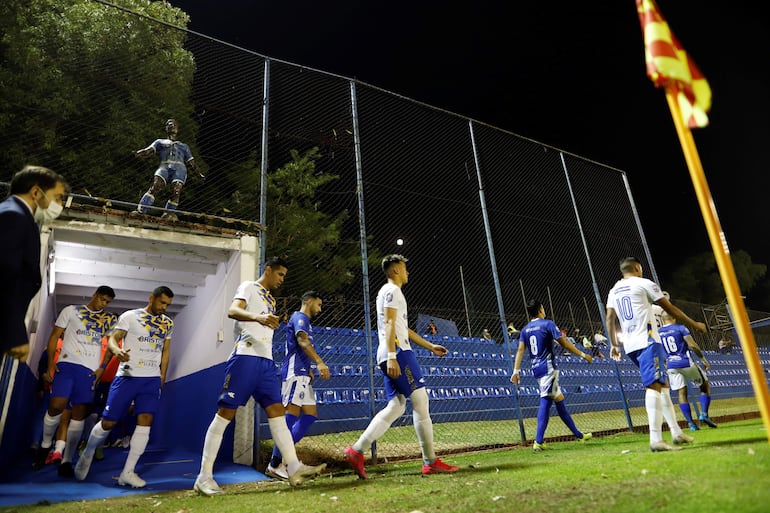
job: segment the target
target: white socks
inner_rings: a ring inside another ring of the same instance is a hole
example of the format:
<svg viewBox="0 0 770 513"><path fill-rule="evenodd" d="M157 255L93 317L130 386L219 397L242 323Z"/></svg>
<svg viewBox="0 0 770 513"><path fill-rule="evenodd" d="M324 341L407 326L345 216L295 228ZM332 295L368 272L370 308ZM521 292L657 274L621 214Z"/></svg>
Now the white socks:
<svg viewBox="0 0 770 513"><path fill-rule="evenodd" d="M660 392L650 388L646 388L645 401L645 406L648 416L650 443L654 444L662 441L662 401Z"/></svg>
<svg viewBox="0 0 770 513"><path fill-rule="evenodd" d="M278 417L268 418L268 423L272 438L281 453L283 460L287 467L288 474L293 475L299 467L300 463L297 457L292 436L287 426L285 416L282 415Z"/></svg>
<svg viewBox="0 0 770 513"><path fill-rule="evenodd" d="M406 400L403 395L399 394L391 399L381 411L377 413L353 447L358 452L362 452L383 435L387 431L394 421L404 413L406 404Z"/></svg>
<svg viewBox="0 0 770 513"><path fill-rule="evenodd" d="M43 421L43 432L41 444L41 448L50 448L62 415L61 413L58 415L52 417L46 412Z"/></svg>
<svg viewBox="0 0 770 513"><path fill-rule="evenodd" d="M678 423L676 417L676 412L670 394L670 388L666 387L661 389L662 410L665 420L668 425L673 437L675 438L683 433L683 432Z"/></svg>
<svg viewBox="0 0 770 513"><path fill-rule="evenodd" d="M425 387L414 390L410 397L413 409L413 422L422 453L423 459L425 463L433 463L436 459L434 447L433 428L432 421L429 411L429 400Z"/></svg>
<svg viewBox="0 0 770 513"><path fill-rule="evenodd" d="M207 430L203 447L200 474L201 478L209 478L213 476L213 465L221 445L224 432L230 421L216 413Z"/></svg>
<svg viewBox="0 0 770 513"><path fill-rule="evenodd" d="M84 428L85 420L73 420L71 419L68 426L66 442L64 449L62 462L71 462L80 441ZM56 443L57 449L60 441L57 440Z"/></svg>
<svg viewBox="0 0 770 513"><path fill-rule="evenodd" d="M124 473L133 472L140 456L144 453L149 440L150 426L136 426L136 427L130 441L130 449L123 470Z"/></svg>

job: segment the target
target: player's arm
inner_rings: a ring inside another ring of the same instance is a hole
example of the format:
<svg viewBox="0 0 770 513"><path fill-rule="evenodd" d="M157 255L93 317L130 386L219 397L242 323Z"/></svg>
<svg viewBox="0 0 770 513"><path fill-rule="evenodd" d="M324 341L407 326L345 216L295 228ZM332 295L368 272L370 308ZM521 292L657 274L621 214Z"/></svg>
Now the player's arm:
<svg viewBox="0 0 770 513"><path fill-rule="evenodd" d="M161 387L163 387L165 383L168 365L169 365L170 353L171 338L165 338L161 358L160 367L161 383Z"/></svg>
<svg viewBox="0 0 770 513"><path fill-rule="evenodd" d="M296 332L297 341L300 347L307 356L316 364L319 374L322 379L329 379L330 375L329 368L318 354L313 345L307 333L303 331Z"/></svg>
<svg viewBox="0 0 770 513"><path fill-rule="evenodd" d="M706 331L706 325L702 322L695 321L672 303L665 297L662 297L654 302L662 308L681 323L693 330L705 333Z"/></svg>
<svg viewBox="0 0 770 513"><path fill-rule="evenodd" d="M620 349L621 345L618 339L617 335L618 319L614 308L607 307L606 312L606 316L607 328L611 346L610 355L611 358L616 361L620 361L621 357L621 353Z"/></svg>
<svg viewBox="0 0 770 513"><path fill-rule="evenodd" d="M510 379L511 383L516 384L520 383L520 371L524 353L526 348L525 343L520 341L518 346L514 364L513 373Z"/></svg>
<svg viewBox="0 0 770 513"><path fill-rule="evenodd" d="M124 362L129 361L130 355L129 356L130 349L123 350L120 345L120 341L123 340L127 332L121 329L115 329L110 335L108 341L108 349L119 361Z"/></svg>
<svg viewBox="0 0 770 513"><path fill-rule="evenodd" d="M47 357L48 361L47 370L43 377L44 380L50 383L53 381L53 377L56 370L56 364L55 357L58 340L64 335L65 328L54 326L47 343Z"/></svg>
<svg viewBox="0 0 770 513"><path fill-rule="evenodd" d="M387 350L387 359L386 368L388 376L395 379L401 375L400 367L396 358L396 324L398 312L397 308L384 307L385 327L385 335Z"/></svg>
<svg viewBox="0 0 770 513"><path fill-rule="evenodd" d="M556 341L558 343L563 347L573 354L583 359L589 363L592 363L592 356L585 353L577 348L565 335L561 335Z"/></svg>
<svg viewBox="0 0 770 513"><path fill-rule="evenodd" d="M686 335L684 339L688 346L690 350L696 354L699 357L703 364L705 369L708 370L710 369L710 365L705 356L705 355L697 343L691 335Z"/></svg>
<svg viewBox="0 0 770 513"><path fill-rule="evenodd" d="M409 327L409 339L416 344L427 349L437 356L445 356L448 351L444 346L432 343L428 341L422 337L416 332Z"/></svg>
<svg viewBox="0 0 770 513"><path fill-rule="evenodd" d="M236 298L232 302L228 310L228 317L238 321L257 322L275 330L279 327L279 317L273 314L260 315L246 310L247 304L245 300Z"/></svg>
<svg viewBox="0 0 770 513"><path fill-rule="evenodd" d="M152 154L156 153L156 149L155 148L154 143L149 146L145 148L135 151L135 155L138 157L145 157Z"/></svg>

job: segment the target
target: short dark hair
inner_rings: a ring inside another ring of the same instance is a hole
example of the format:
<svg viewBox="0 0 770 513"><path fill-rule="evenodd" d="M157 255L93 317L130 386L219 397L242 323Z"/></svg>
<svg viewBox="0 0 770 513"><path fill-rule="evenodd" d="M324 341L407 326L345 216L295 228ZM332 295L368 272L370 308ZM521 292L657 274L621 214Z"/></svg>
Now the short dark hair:
<svg viewBox="0 0 770 513"><path fill-rule="evenodd" d="M36 185L40 187L44 190L49 190L55 187L58 182L61 182L67 190L67 184L65 180L61 175L50 169L45 167L32 165L27 165L18 172L13 177L11 181L10 192L11 195L18 194L24 194L30 191Z"/></svg>
<svg viewBox="0 0 770 513"><path fill-rule="evenodd" d="M288 263L284 258L280 257L272 257L267 260L264 265L265 268L270 267L283 267L288 269Z"/></svg>
<svg viewBox="0 0 770 513"><path fill-rule="evenodd" d="M96 289L95 294L106 295L109 297L113 299L115 298L115 293L114 289L108 286L104 285L100 286Z"/></svg>
<svg viewBox="0 0 770 513"><path fill-rule="evenodd" d="M155 297L159 297L161 295L165 295L170 298L174 298L174 294L173 292L169 287L165 286L158 286L152 291L152 295Z"/></svg>
<svg viewBox="0 0 770 513"><path fill-rule="evenodd" d="M406 262L409 260L402 255L398 254L392 254L385 256L382 260L382 264L381 262L383 273L387 274L391 266L399 262Z"/></svg>
<svg viewBox="0 0 770 513"><path fill-rule="evenodd" d="M309 290L309 291L304 292L301 298L303 303L308 300L313 299L322 299L322 295L318 292L313 290Z"/></svg>
<svg viewBox="0 0 770 513"><path fill-rule="evenodd" d="M527 303L526 308L528 315L532 318L537 317L542 306L542 303L538 300L534 299L530 299Z"/></svg>
<svg viewBox="0 0 770 513"><path fill-rule="evenodd" d="M633 256L627 256L620 260L619 265L621 272L627 272L632 271L636 264L641 265L639 259Z"/></svg>

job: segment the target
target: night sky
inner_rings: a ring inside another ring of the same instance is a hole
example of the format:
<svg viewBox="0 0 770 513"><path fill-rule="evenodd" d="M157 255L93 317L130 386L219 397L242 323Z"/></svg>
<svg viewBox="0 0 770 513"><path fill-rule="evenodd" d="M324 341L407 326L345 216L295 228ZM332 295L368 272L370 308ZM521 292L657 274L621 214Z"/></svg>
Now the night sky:
<svg viewBox="0 0 770 513"><path fill-rule="evenodd" d="M663 91L655 88L645 75L643 42L634 0L606 2L504 2L478 1L459 4L442 1L339 2L229 0L217 3L188 0L170 0L191 16L190 29L267 56L348 77L494 126L626 172L661 281L688 257L711 248ZM766 231L770 221L766 199L770 179L765 148L770 137L767 120L770 115L770 83L766 53L770 46L770 19L759 1L706 2L691 0L661 0L657 2L672 30L708 79L714 94L709 127L692 131L730 250L745 249L756 262L770 264Z"/></svg>

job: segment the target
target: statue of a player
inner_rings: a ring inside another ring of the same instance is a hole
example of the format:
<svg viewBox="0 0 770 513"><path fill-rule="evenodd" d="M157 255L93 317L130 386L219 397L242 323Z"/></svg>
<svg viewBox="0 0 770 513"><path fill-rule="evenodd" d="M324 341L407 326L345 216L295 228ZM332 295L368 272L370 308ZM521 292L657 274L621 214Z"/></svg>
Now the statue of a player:
<svg viewBox="0 0 770 513"><path fill-rule="evenodd" d="M171 190L170 196L165 206L166 210L161 217L168 220L177 220L177 215L172 212L178 208L181 191L187 179L187 167L197 173L197 167L188 145L177 140L178 125L175 119L168 119L165 124L166 131L168 138L155 140L151 145L135 152L135 156L142 157L157 153L160 159L160 164L154 174L153 181L148 191L144 194L132 215L145 214L150 206L154 203L156 194L162 191L166 185L170 184Z"/></svg>

